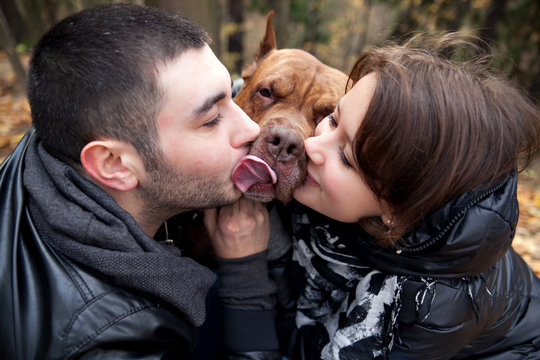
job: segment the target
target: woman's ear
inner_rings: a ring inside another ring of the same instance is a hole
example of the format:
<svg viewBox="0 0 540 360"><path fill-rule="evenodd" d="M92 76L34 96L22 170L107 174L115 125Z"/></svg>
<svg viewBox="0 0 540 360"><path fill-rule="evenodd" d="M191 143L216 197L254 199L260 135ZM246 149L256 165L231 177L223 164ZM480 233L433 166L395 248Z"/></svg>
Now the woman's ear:
<svg viewBox="0 0 540 360"><path fill-rule="evenodd" d="M138 184L140 174L144 174L144 167L138 154L131 144L116 140L107 139L93 141L87 144L81 151L81 162L86 172L98 182L110 188L120 191L128 191L134 189Z"/></svg>

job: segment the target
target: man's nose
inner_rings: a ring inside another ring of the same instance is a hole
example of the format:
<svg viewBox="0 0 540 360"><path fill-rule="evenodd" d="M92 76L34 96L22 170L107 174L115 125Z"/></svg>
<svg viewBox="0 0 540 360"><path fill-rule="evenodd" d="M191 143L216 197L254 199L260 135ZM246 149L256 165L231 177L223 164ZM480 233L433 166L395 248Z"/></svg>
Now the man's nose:
<svg viewBox="0 0 540 360"><path fill-rule="evenodd" d="M235 140L233 142L233 147L240 147L244 145L249 142L253 142L259 135L260 131L259 125L252 120L242 109L235 104L236 109L235 109L237 113L234 115L238 118L235 128L233 129L234 133L233 135Z"/></svg>

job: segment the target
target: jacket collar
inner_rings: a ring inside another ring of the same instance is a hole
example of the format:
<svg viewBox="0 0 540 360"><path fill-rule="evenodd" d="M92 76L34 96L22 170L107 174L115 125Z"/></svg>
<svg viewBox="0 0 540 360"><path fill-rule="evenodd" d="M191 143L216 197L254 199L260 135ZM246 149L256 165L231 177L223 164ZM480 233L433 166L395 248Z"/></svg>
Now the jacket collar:
<svg viewBox="0 0 540 360"><path fill-rule="evenodd" d="M508 250L514 237L519 213L517 198L517 174L513 173L501 182L489 188L480 189L466 193L453 199L429 216L413 231L406 235L401 243L408 246L399 245L393 248L378 247L376 240L357 224L340 223L316 213L300 205L297 211L308 213L310 226L324 226L345 245L343 249L363 264L391 274L448 278L473 276L485 272L499 260Z"/></svg>

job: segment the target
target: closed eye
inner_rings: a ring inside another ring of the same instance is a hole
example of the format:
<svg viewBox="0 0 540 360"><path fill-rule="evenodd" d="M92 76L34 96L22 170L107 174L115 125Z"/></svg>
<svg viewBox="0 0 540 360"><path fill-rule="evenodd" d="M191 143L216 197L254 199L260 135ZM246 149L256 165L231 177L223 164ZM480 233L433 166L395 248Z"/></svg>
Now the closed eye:
<svg viewBox="0 0 540 360"><path fill-rule="evenodd" d="M346 157L344 149L340 149L339 152L340 160L343 164L345 167L349 168L353 168L352 164L348 161L347 157Z"/></svg>
<svg viewBox="0 0 540 360"><path fill-rule="evenodd" d="M339 150L339 154L340 160L345 167L348 168L353 168L352 164L350 162L347 158L345 154L344 148L340 148ZM333 113L332 113L327 116L329 123L333 128L337 128L338 124Z"/></svg>
<svg viewBox="0 0 540 360"><path fill-rule="evenodd" d="M327 116L327 117L331 126L335 128L337 128L338 125L336 121L333 113L332 113Z"/></svg>
<svg viewBox="0 0 540 360"><path fill-rule="evenodd" d="M203 124L202 126L205 127L209 127L211 128L216 126L220 123L222 118L221 114L218 114L214 119L208 122Z"/></svg>

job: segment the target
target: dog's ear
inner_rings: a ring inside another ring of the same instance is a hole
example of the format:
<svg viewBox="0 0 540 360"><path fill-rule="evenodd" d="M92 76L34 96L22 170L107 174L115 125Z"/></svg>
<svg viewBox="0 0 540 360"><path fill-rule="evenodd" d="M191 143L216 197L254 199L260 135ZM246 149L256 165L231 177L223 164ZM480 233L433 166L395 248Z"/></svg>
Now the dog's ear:
<svg viewBox="0 0 540 360"><path fill-rule="evenodd" d="M254 62L247 66L242 70L241 77L245 80L249 79L255 72L257 68L258 64L268 53L277 48L275 37L275 32L273 26L273 16L274 12L272 9L267 16L267 21L265 34L259 45L258 51L254 54Z"/></svg>
<svg viewBox="0 0 540 360"><path fill-rule="evenodd" d="M259 61L267 55L271 51L277 49L275 37L275 32L273 26L273 16L274 12L272 9L267 16L267 20L266 29L264 37L259 46L259 48L255 56L255 61Z"/></svg>

